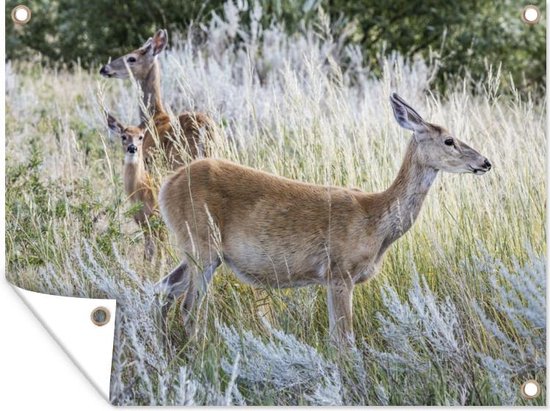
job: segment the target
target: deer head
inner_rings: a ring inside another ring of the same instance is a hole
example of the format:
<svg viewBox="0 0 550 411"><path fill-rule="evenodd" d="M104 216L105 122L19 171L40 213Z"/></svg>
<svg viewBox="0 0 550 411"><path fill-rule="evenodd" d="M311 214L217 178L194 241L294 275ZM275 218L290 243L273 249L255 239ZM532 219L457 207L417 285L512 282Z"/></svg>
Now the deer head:
<svg viewBox="0 0 550 411"><path fill-rule="evenodd" d="M136 79L141 80L145 78L150 71L155 62L157 55L165 49L168 39L166 30L160 29L139 48L112 61L101 68L100 73L103 77L125 79L129 77L130 71Z"/></svg>
<svg viewBox="0 0 550 411"><path fill-rule="evenodd" d="M490 170L492 166L488 159L462 141L455 137L443 127L427 122L396 93L392 93L390 100L396 121L404 128L414 132L413 137L417 143L416 158L423 165L438 170L454 173L472 173L480 176Z"/></svg>
<svg viewBox="0 0 550 411"><path fill-rule="evenodd" d="M108 114L107 119L109 129L121 137L122 146L125 154L125 163L133 164L138 162L142 156L142 145L146 130L141 128L132 126L125 127L115 118L110 114Z"/></svg>

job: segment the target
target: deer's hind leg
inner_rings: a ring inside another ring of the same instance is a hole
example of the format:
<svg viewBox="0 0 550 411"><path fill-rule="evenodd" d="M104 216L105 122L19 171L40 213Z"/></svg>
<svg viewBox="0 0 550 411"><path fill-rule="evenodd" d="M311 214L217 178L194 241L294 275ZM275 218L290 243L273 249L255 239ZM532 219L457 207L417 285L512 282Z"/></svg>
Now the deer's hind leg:
<svg viewBox="0 0 550 411"><path fill-rule="evenodd" d="M188 336L193 336L196 331L196 318L192 318L194 314L193 309L201 304L207 292L208 286L212 279L216 270L222 262L218 257L216 257L196 267L193 274L186 294L180 307L183 320Z"/></svg>
<svg viewBox="0 0 550 411"><path fill-rule="evenodd" d="M188 334L192 335L194 332L193 322L191 320L192 311L196 304L201 302L205 294L216 269L221 263L219 257L202 264L194 264L190 263L186 260L181 263L169 274L158 282L156 286L157 293L161 299L162 320L165 322L168 311L171 305L179 298L183 296L183 300L181 306L181 312L184 325Z"/></svg>
<svg viewBox="0 0 550 411"><path fill-rule="evenodd" d="M173 302L181 296L185 294L187 291L191 282L189 266L186 260L183 260L173 271L155 284L155 289L161 308L162 319L165 323L168 311Z"/></svg>

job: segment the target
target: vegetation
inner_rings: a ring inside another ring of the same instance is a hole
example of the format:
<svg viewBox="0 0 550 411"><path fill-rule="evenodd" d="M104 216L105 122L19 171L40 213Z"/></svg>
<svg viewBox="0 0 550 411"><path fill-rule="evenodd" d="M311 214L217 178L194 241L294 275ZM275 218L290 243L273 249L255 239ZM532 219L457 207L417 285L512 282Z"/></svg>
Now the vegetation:
<svg viewBox="0 0 550 411"><path fill-rule="evenodd" d="M212 114L224 138L215 155L280 175L305 181L378 191L387 187L397 173L409 136L395 123L387 96L396 90L428 120L444 125L489 158L494 168L484 176L442 174L438 178L414 227L389 250L379 276L354 291L356 350L345 353L329 345L325 292L315 286L294 290L268 290L269 298L258 302L251 288L239 282L226 267L216 276L201 307L195 311L199 338L186 340L175 308L166 331L158 322L152 284L174 267L178 258L169 239L158 245L168 251L159 268L143 261L142 234L129 215L121 181L122 154L117 136L109 136L101 106L109 108L125 123L138 123L138 97L130 82L101 79L93 69L60 70L20 61L6 63L6 251L8 280L23 288L55 294L118 299L118 308L111 396L115 404L208 404L291 405L302 404L545 405L547 393L532 401L519 396L519 386L531 377L545 385L546 361L545 202L546 102L522 94L510 83L503 84L507 71L486 70L474 93L461 82L449 82L444 97L427 93L434 70L422 60L409 60L399 54L379 57L380 75L373 78L360 51L339 41L326 23L289 35L281 22L261 29L262 14L226 3L223 14L204 23L202 42L190 37L172 43L172 51L161 56L165 104L176 113L195 108ZM262 316L266 304L273 317L268 323ZM156 177L159 181L165 173L160 167Z"/></svg>
<svg viewBox="0 0 550 411"><path fill-rule="evenodd" d="M409 60L420 57L425 60L437 63L436 84L443 92L449 79L464 79L472 84L485 80L488 66L496 68L501 64L506 72L510 73L515 84L522 91L543 91L545 75L546 25L544 20L538 25L530 26L523 23L520 17L523 4L513 0L465 0L457 2L430 0L415 2L400 0L389 3L376 0L234 0L238 10L251 12L232 16L241 19L245 29L231 34L240 43L247 43L246 33L268 29L274 24L283 23L286 33L307 32L306 25L325 24L319 18L319 11L323 11L329 17L339 41L351 49L361 50L367 63L366 68L377 75L381 74L379 56L398 52ZM219 16L232 8L224 0L194 1L157 0L153 2L138 0L95 0L91 2L76 0L38 0L32 2L33 20L24 28L17 28L9 21L11 9L18 4L18 0L7 0L6 5L7 57L11 59L28 57L40 52L47 62L73 64L78 62L86 67L102 65L111 57L126 53L131 44L136 47L159 28L166 28L172 33L187 33L198 40L208 35L204 28L213 16ZM534 1L542 10L544 16L546 5L545 1ZM251 18L260 14L260 19Z"/></svg>

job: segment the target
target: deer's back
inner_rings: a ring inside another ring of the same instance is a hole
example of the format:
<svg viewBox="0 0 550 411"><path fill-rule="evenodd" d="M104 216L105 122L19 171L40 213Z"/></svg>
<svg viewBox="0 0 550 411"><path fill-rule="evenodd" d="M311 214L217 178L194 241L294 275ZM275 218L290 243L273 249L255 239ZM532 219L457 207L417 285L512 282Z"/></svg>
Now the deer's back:
<svg viewBox="0 0 550 411"><path fill-rule="evenodd" d="M190 156L193 159L203 156L209 156L209 144L215 139L215 126L213 120L206 114L199 112L184 112L178 117L182 133L184 137L184 143L186 147L186 151ZM167 144L173 144L170 140Z"/></svg>
<svg viewBox="0 0 550 411"><path fill-rule="evenodd" d="M209 156L209 143L215 139L215 126L212 120L206 114L197 112L185 112L178 117L179 123L179 127L173 127L170 121L170 117L165 113L162 112L155 115L154 120L158 141L152 133L147 132L145 137L144 146L146 157L150 158L154 150L158 148L163 151L174 169L182 165L187 163L189 159L195 159L201 156Z"/></svg>

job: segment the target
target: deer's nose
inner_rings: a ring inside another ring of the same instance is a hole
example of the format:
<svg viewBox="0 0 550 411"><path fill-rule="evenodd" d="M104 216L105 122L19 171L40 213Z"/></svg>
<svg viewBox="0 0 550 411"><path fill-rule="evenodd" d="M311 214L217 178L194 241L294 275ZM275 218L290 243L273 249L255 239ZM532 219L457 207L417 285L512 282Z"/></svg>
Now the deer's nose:
<svg viewBox="0 0 550 411"><path fill-rule="evenodd" d="M137 151L137 146L136 146L133 144L132 144L128 146L127 151L127 152L131 154L135 154Z"/></svg>
<svg viewBox="0 0 550 411"><path fill-rule="evenodd" d="M100 75L105 76L109 76L109 72L106 64L105 66L103 66L100 70Z"/></svg>
<svg viewBox="0 0 550 411"><path fill-rule="evenodd" d="M484 164L483 164L486 169L489 170L491 169L492 165L487 158L486 160L485 158Z"/></svg>

